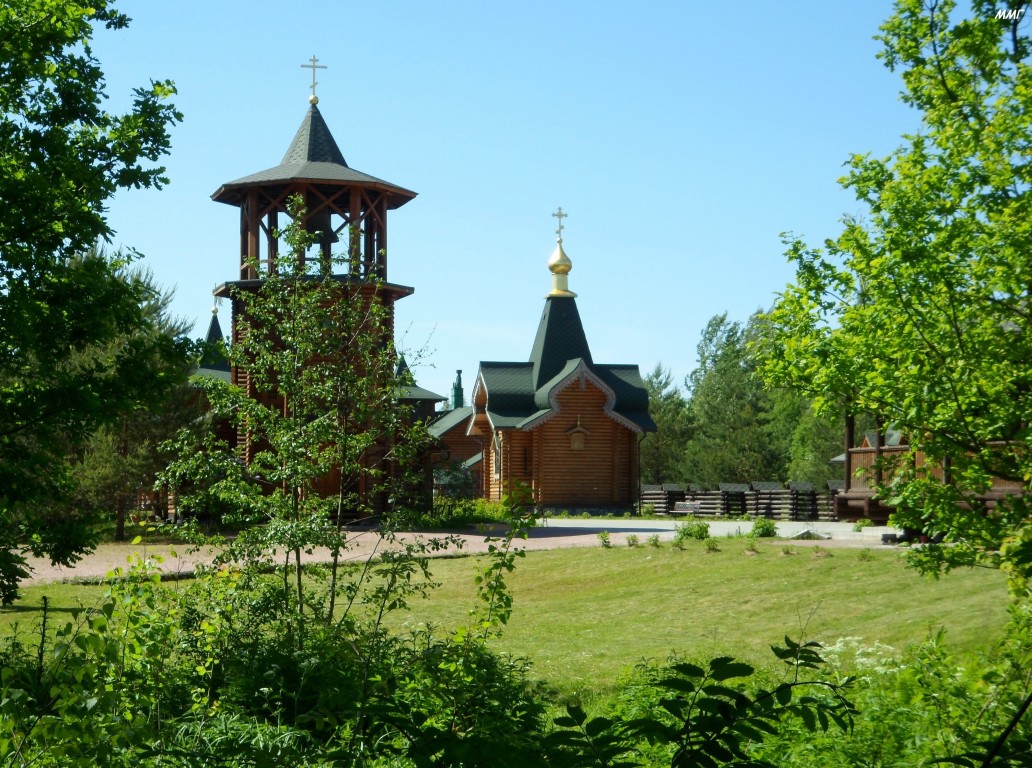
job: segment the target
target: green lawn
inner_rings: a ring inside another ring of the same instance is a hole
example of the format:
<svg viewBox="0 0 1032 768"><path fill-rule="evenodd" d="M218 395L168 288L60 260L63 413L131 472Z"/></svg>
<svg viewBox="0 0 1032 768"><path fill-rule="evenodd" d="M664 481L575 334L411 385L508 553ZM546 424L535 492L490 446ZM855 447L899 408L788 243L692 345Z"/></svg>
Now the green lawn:
<svg viewBox="0 0 1032 768"><path fill-rule="evenodd" d="M515 607L511 621L497 647L532 659L536 676L565 691L605 689L626 669L643 659L665 659L673 652L693 656L736 655L764 665L772 662L769 644L780 642L785 634L829 644L846 637L860 638L863 644L883 643L898 648L926 639L931 631L945 627L948 641L964 654L985 650L1001 636L1006 617L1006 582L999 572L984 570L957 572L935 582L906 568L895 550L819 549L797 546L794 555L781 554L786 543L759 541L759 554L746 554L745 539L720 539L721 552L705 553L701 542L691 542L684 552L665 547L571 549L529 553L510 578ZM449 627L461 622L473 599L474 559L451 559L434 566L435 577L445 582L428 603L417 603L405 620L411 625L427 622Z"/></svg>
<svg viewBox="0 0 1032 768"><path fill-rule="evenodd" d="M940 627L946 628L948 641L963 655L986 650L999 638L1006 619L1007 593L1001 573L985 570L957 572L935 582L906 568L895 549L815 549L797 545L792 555L783 554L786 542L759 540L759 555L746 552L747 539L719 539L720 552L706 553L701 542L691 541L683 552L672 548L580 548L528 553L509 577L515 605L511 621L496 647L533 660L535 676L564 692L605 691L625 669L643 659L665 659L671 652L693 656L736 655L766 666L773 658L768 649L786 634L828 644L845 637L859 638L863 644L883 643L898 648L920 641ZM397 615L398 626L415 627L425 623L448 629L463 624L475 602L473 582L479 558L463 557L438 560L433 566L434 578L444 582L429 601L417 601L409 612ZM104 588L56 584L25 589L19 605L0 611L0 625L36 623L41 596L48 595L56 624L76 605L92 605Z"/></svg>

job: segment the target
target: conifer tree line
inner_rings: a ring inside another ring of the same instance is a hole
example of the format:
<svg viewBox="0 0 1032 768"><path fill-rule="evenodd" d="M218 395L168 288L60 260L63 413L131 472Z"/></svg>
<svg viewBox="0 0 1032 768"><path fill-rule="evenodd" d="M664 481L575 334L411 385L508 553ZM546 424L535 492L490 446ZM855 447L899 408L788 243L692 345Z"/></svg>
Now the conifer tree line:
<svg viewBox="0 0 1032 768"><path fill-rule="evenodd" d="M661 362L643 378L650 397L650 412L657 425L657 432L642 442L641 463L643 484L673 483L713 488L720 483L777 482L802 481L824 489L829 480L842 480L842 465L830 461L844 452L843 413L816 413L812 400L794 389L769 386L759 374L761 352L757 346L764 316L758 312L744 322L729 319L726 313L712 317L702 332L697 349L698 366L679 384Z"/></svg>

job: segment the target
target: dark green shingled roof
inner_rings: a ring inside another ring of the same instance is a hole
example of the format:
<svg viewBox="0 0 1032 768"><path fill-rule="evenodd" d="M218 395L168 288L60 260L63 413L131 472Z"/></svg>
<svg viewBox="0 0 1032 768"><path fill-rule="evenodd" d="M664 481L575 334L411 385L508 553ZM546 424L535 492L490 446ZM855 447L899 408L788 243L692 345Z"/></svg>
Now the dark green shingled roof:
<svg viewBox="0 0 1032 768"><path fill-rule="evenodd" d="M438 402L447 400L447 398L417 385L403 385L398 387L397 391L399 400L405 401L414 400L428 400Z"/></svg>
<svg viewBox="0 0 1032 768"><path fill-rule="evenodd" d="M442 415L428 426L429 433L435 438L439 438L456 426L468 420L472 415L474 410L471 406L466 406L450 410Z"/></svg>
<svg viewBox="0 0 1032 768"><path fill-rule="evenodd" d="M519 429L529 427L554 412L549 397L553 390L580 370L592 377L613 393L612 413L644 432L656 431L656 426L648 412L648 396L636 365L596 365L579 356L565 361L552 377L536 388L533 383L534 363L514 363L482 362L479 373L479 383L487 393L487 414L495 429ZM548 357L549 350L544 349L544 358Z"/></svg>
<svg viewBox="0 0 1032 768"><path fill-rule="evenodd" d="M604 389L612 393L612 417L643 432L656 431L656 425L648 413L648 395L636 365L594 365L574 296L547 296L528 363L481 362L477 386L486 392L486 411L494 429L513 429L532 428L535 423L554 412L549 395L572 376L589 375Z"/></svg>
<svg viewBox="0 0 1032 768"><path fill-rule="evenodd" d="M580 358L591 364L592 358L574 297L548 296L545 305L531 352L530 361L533 366L533 386L536 390L555 377L566 365L568 361Z"/></svg>
<svg viewBox="0 0 1032 768"><path fill-rule="evenodd" d="M213 312L205 340L205 347L200 362L200 367L214 371L230 372L230 365L226 351L226 341L216 311Z"/></svg>
<svg viewBox="0 0 1032 768"><path fill-rule="evenodd" d="M352 184L375 187L387 192L389 209L397 208L415 197L416 193L349 167L345 160L317 106L312 105L301 124L291 144L279 165L222 185L212 196L213 200L235 205L239 204L246 188L297 181L322 182L338 185Z"/></svg>

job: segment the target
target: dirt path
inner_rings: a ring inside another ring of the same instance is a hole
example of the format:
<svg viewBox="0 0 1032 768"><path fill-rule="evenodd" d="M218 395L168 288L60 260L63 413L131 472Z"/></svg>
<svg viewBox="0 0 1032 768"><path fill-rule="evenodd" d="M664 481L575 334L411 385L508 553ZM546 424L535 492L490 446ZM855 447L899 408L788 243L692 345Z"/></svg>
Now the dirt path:
<svg viewBox="0 0 1032 768"><path fill-rule="evenodd" d="M198 564L210 563L214 554L214 550L192 551L189 546L156 544L144 545L105 543L71 567L54 566L45 558L29 558L33 576L22 584L27 585L66 580L100 579L117 568L126 569L131 561L146 558L160 558L162 571L172 574L190 575ZM564 528L562 533L551 534L546 531L534 531L531 538L518 544L529 551L578 546L600 546L596 533ZM457 534L399 534L400 541L405 542L443 540L450 536L456 537L462 543L459 551L469 553L487 552L484 534L468 533ZM346 560L362 561L388 546L374 532L361 532L354 535L351 548L346 554ZM330 562L330 551L322 549L304 557L308 562ZM625 543L625 538L614 533L614 541ZM457 550L453 547L439 554L453 553Z"/></svg>
<svg viewBox="0 0 1032 768"><path fill-rule="evenodd" d="M47 559L33 558L29 560L34 575L22 584L28 585L64 580L99 579L117 568L126 568L132 558L158 557L162 559L161 567L166 573L190 575L198 564L210 563L214 553L211 549L194 553L188 546L115 544L103 544L71 568L51 565ZM662 525L654 521L643 521L631 527L610 522L567 521L563 524L553 521L547 525L533 529L528 539L516 544L529 551L574 547L599 546L598 531L611 528L610 537L613 546L625 546L628 535L637 535L643 545L650 534L658 534L664 542L673 539L673 523ZM399 533L399 541L406 542L442 540L455 536L461 543L460 552L473 553L487 552L486 533L467 531L459 533ZM384 549L386 545L375 531L360 531L353 535L351 548L346 555L347 560L361 561ZM864 538L838 538L816 541L792 541L792 546L866 547L878 544L873 534ZM329 562L329 550L317 550L306 557L309 562ZM454 548L440 554L454 553Z"/></svg>

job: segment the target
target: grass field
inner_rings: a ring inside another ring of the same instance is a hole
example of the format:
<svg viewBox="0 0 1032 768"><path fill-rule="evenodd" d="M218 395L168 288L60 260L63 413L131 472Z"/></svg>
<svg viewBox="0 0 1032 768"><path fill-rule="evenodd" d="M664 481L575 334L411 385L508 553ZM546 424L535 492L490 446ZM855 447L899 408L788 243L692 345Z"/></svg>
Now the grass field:
<svg viewBox="0 0 1032 768"><path fill-rule="evenodd" d="M1007 593L1001 573L985 570L958 572L934 581L907 569L894 549L831 549L796 546L786 555L787 543L768 539L757 542L758 554L747 551L749 539L719 539L720 552L707 553L701 542L691 541L683 552L670 547L579 548L527 553L509 579L515 606L510 623L495 647L531 659L535 676L563 693L605 692L625 669L644 659L665 659L673 652L690 656L736 655L765 666L774 660L768 648L786 635L829 644L846 637L859 638L863 644L883 643L898 648L920 641L942 626L950 643L962 655L988 650L999 637L1006 618ZM448 629L464 624L475 601L473 582L480 558L460 557L435 561L432 573L442 584L430 600L416 602L410 611L395 616L398 628L427 624ZM92 604L104 588L57 584L26 588L19 605L0 611L0 624L36 622L40 599L45 593L58 617L75 606Z"/></svg>
<svg viewBox="0 0 1032 768"><path fill-rule="evenodd" d="M769 644L780 642L785 635L829 644L846 637L859 638L863 644L883 643L898 648L926 639L931 632L945 627L948 641L963 655L986 650L1002 635L1007 603L1005 580L999 572L984 570L957 572L935 581L907 569L896 551L795 547L791 555L784 554L785 542L760 541L757 554L746 553L747 539L721 539L719 553L706 553L701 542L691 542L684 551L663 547L571 549L529 553L509 579L515 603L512 619L497 647L532 659L536 676L564 691L609 688L623 670L644 659L666 659L672 652L691 656L736 655L764 665L773 662ZM444 584L429 602L417 604L404 620L410 625L425 622L454 627L473 603L474 559L452 559L435 566L434 573Z"/></svg>

